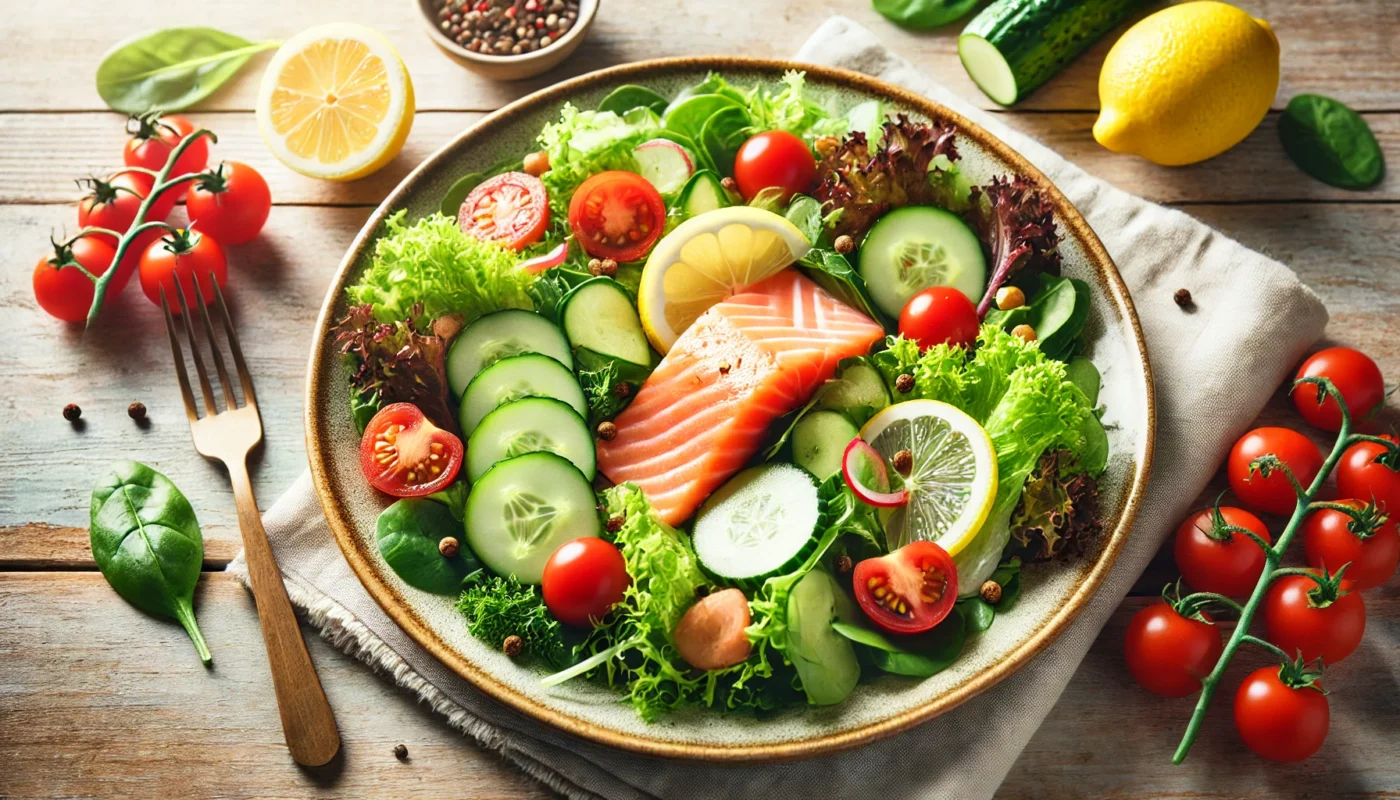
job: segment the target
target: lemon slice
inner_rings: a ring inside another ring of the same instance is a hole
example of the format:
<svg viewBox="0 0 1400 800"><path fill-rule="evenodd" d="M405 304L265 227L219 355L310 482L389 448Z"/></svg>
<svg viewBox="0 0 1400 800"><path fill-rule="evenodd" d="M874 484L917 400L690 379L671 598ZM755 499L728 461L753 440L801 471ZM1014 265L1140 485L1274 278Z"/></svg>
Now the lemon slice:
<svg viewBox="0 0 1400 800"><path fill-rule="evenodd" d="M796 226L773 212L749 206L737 206L705 212L682 223L658 242L644 266L639 289L639 314L646 335L659 352L666 353L685 329L710 307L740 289L774 275L804 256L811 246Z"/></svg>
<svg viewBox="0 0 1400 800"><path fill-rule="evenodd" d="M309 28L286 41L274 55L263 78L256 107L259 130L267 146L280 161L303 175L333 180L350 180L367 175L386 165L401 149L411 128L415 106L411 79L397 52L384 36L366 27L344 22Z"/></svg>
<svg viewBox="0 0 1400 800"><path fill-rule="evenodd" d="M860 436L886 459L892 461L896 453L907 448L913 454L912 467L903 484L909 493L908 503L894 511L885 522L887 543L891 551L917 540L934 541L954 557L974 539L989 514L998 486L997 458L990 439L984 429L966 413L949 404L931 400L913 400L892 405L875 415L861 430Z"/></svg>

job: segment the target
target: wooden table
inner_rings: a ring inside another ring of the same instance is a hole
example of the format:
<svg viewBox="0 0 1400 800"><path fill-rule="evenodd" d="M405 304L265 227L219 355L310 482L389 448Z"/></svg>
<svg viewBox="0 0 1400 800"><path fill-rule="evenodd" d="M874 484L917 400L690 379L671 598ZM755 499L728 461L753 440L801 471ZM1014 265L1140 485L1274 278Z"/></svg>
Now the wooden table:
<svg viewBox="0 0 1400 800"><path fill-rule="evenodd" d="M73 179L119 166L123 119L103 108L92 86L98 58L114 41L147 28L197 21L253 38L283 38L314 24L345 20L369 24L394 40L413 75L420 110L404 153L379 174L346 186L306 179L278 165L259 140L250 109L265 57L191 114L220 135L216 155L251 162L269 179L277 207L260 239L233 252L233 304L261 400L268 445L255 459L255 483L266 508L305 467L300 409L309 335L332 269L375 204L422 158L487 112L542 85L592 69L648 57L712 52L789 56L833 10L855 18L932 75L977 104L991 105L969 82L955 55L956 26L927 36L899 31L872 12L866 0L607 1L587 42L563 68L536 81L493 84L460 69L432 47L409 0L298 0L294 2L181 2L178 16L132 0L79 0L54 7L0 0L0 233L0 302L8 343L1 351L0 463L0 797L173 796L536 797L547 791L466 740L405 694L313 636L307 636L344 736L344 756L328 771L299 771L284 749L251 596L222 569L240 546L226 477L191 448L158 312L133 288L85 336L46 317L33 302L29 274L50 233L75 230ZM1382 185L1364 194L1331 189L1296 171L1280 149L1274 112L1248 140L1222 157L1190 168L1168 169L1104 151L1091 140L1097 70L1110 42L1101 43L1005 118L1116 185L1182 209L1291 265L1321 294L1333 314L1326 338L1369 351L1393 382L1400 378L1400 252L1400 5L1388 0L1249 0L1240 4L1272 24L1282 43L1283 78L1275 109L1299 92L1321 91L1364 113L1393 167ZM1171 576L1170 556L1159 559L1114 618L1001 789L1002 797L1161 797L1400 796L1400 660L1400 580L1367 596L1371 622L1363 649L1332 672L1333 729L1322 754L1301 766L1270 766L1244 752L1229 724L1229 691L1223 692L1186 766L1168 761L1192 703L1154 699L1130 684L1118 655L1125 623ZM85 533L89 490L106 465L123 456L149 462L175 478L195 504L206 536L206 563L196 604L216 665L203 669L180 628L145 617L115 596L94 568ZM1292 409L1280 393L1261 419L1294 425ZM138 427L125 414L136 399L149 408L150 426ZM59 413L68 401L83 406L83 425L71 426ZM400 764L390 751L405 742L412 758Z"/></svg>

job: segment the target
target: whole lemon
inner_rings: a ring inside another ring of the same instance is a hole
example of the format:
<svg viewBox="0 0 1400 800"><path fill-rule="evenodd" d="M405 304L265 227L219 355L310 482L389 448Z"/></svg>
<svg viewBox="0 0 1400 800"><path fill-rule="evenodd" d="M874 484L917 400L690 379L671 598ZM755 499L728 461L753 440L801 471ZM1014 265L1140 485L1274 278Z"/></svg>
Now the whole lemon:
<svg viewBox="0 0 1400 800"><path fill-rule="evenodd" d="M1175 166L1195 163L1222 153L1244 139L1265 118L1279 83L1279 44L1268 24L1226 3L1205 0L1172 6L1146 17L1126 32L1107 54L1098 82L1101 112L1093 128L1094 139L1111 151L1136 154L1162 165Z"/></svg>

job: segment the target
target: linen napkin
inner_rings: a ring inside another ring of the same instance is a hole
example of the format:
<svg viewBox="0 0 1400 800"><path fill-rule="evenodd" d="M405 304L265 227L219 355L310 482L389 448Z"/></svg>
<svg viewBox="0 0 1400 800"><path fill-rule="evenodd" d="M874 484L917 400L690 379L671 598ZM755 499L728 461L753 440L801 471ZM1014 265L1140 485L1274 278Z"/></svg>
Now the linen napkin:
<svg viewBox="0 0 1400 800"><path fill-rule="evenodd" d="M264 522L285 575L291 599L333 644L393 678L485 748L493 750L568 797L647 798L846 797L878 787L883 797L990 798L1062 691L1102 627L1180 517L1205 486L1226 451L1325 327L1328 314L1317 297L1285 266L1245 247L1182 213L1151 204L1091 176L1038 143L957 97L884 47L871 32L840 16L828 19L799 51L796 60L854 69L925 94L985 127L1035 164L1076 204L1113 256L1134 298L1155 374L1158 415L1155 471L1133 531L1116 565L1086 609L1052 646L1011 678L955 710L900 735L846 753L792 763L732 765L666 761L629 754L574 738L497 704L446 669L398 628L367 594L342 557L327 528L307 474L267 512ZM1187 315L1172 301L1174 291L1188 286L1199 309ZM247 578L241 555L229 568ZM1280 318L1291 320L1283 329L1265 322Z"/></svg>

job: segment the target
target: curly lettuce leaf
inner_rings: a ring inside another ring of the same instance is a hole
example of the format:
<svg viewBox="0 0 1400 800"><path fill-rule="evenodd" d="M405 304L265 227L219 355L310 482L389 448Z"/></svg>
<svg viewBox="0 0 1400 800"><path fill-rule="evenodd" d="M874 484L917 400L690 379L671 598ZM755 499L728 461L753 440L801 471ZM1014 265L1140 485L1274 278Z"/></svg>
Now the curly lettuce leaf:
<svg viewBox="0 0 1400 800"><path fill-rule="evenodd" d="M575 190L589 177L608 170L639 172L640 168L632 152L636 146L659 135L662 130L661 118L647 107L635 108L620 115L610 111L583 111L567 102L561 109L559 121L545 125L538 137L538 142L548 155L550 169L541 176L548 195L553 225L567 228L568 206Z"/></svg>
<svg viewBox="0 0 1400 800"><path fill-rule="evenodd" d="M1010 386L1011 376L1023 366L1038 363L1045 360L1036 343L1027 342L999 327L988 324L980 327L976 352L967 364L962 377L962 398L959 407L980 423L985 423Z"/></svg>
<svg viewBox="0 0 1400 800"><path fill-rule="evenodd" d="M1027 481L1010 522L1013 549L1028 562L1045 561L1072 551L1097 534L1100 528L1097 516L1098 494L1096 481L1086 473L1066 474L1061 465L1074 460L1068 451L1053 451L1045 454Z"/></svg>
<svg viewBox="0 0 1400 800"><path fill-rule="evenodd" d="M479 572L467 579L468 584L455 607L465 617L468 630L472 635L495 648L501 648L507 636L520 636L523 644L521 658L536 660L556 669L562 669L574 663L573 648L567 643L562 626L548 611L536 586L523 585L514 577L489 576Z"/></svg>
<svg viewBox="0 0 1400 800"><path fill-rule="evenodd" d="M921 351L917 343L900 335L887 337L885 349L874 353L870 358L890 389L895 402L916 399L932 399L961 406L961 398L965 381L964 368L967 358L965 349L943 344ZM895 386L901 374L913 375L914 387L910 392L900 393Z"/></svg>
<svg viewBox="0 0 1400 800"><path fill-rule="evenodd" d="M985 317L991 306L997 290L1015 273L1032 264L1043 270L1057 269L1060 258L1057 248L1059 237L1053 218L1053 206L1024 176L1016 175L1011 178L995 177L989 184L972 189L971 205L967 219L990 254L991 274L984 296L978 305L978 314Z"/></svg>
<svg viewBox="0 0 1400 800"><path fill-rule="evenodd" d="M436 426L455 432L459 431L455 412L450 402L445 369L446 341L434 335L420 333L409 319L383 323L377 320L372 306L364 304L350 307L348 315L335 326L335 341L352 369L350 380L352 414L361 432L382 405L399 402L414 403ZM421 317L421 309L416 305L408 311L410 317Z"/></svg>

